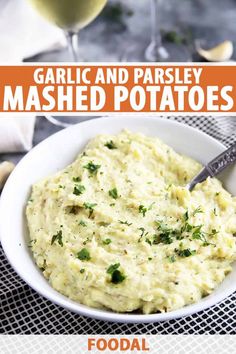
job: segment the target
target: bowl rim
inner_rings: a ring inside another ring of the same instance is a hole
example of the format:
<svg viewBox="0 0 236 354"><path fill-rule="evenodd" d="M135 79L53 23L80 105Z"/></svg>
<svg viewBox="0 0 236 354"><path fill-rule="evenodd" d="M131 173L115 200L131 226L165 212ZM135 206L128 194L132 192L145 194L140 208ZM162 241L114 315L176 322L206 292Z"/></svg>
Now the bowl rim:
<svg viewBox="0 0 236 354"><path fill-rule="evenodd" d="M53 134L39 143L24 156L17 165L15 169L7 181L3 189L0 200L0 239L5 255L15 272L32 288L39 294L53 303L73 312L80 315L100 320L104 320L109 322L128 323L149 323L165 321L191 315L198 312L206 309L222 301L236 290L236 284L230 286L219 294L206 298L203 303L199 302L184 307L170 312L149 314L139 314L119 313L92 308L75 302L64 296L52 288L52 292L46 289L40 288L36 282L30 281L24 273L19 271L14 263L14 259L8 251L7 238L4 229L1 216L4 209L4 203L8 196L8 191L11 185L14 181L15 172L25 160L30 158L32 154L44 144L46 144L57 137L63 136L64 132L73 129L76 127L83 125L84 127L96 124L98 125L101 120L110 124L112 119L120 119L124 118L133 119L141 121L145 120L162 122L162 124L171 125L189 130L189 133L193 132L204 137L216 145L223 151L226 147L220 142L206 133L198 129L183 123L163 118L159 116L149 116L122 115L118 116L107 116L93 119L81 122ZM58 293L59 297L55 296L54 292ZM35 267L38 268L35 263Z"/></svg>

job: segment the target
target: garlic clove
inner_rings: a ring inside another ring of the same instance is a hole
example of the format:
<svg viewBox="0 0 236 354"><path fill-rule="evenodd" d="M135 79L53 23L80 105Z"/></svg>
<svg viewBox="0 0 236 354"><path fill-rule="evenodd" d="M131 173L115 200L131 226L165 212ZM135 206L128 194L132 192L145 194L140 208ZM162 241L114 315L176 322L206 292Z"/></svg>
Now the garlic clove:
<svg viewBox="0 0 236 354"><path fill-rule="evenodd" d="M5 162L0 163L0 190L2 189L7 179L15 167L15 165L11 162L7 161L3 161Z"/></svg>
<svg viewBox="0 0 236 354"><path fill-rule="evenodd" d="M208 50L205 50L200 47L197 48L197 50L198 54L209 61L216 62L227 61L232 57L233 53L233 44L231 41L227 40L212 48Z"/></svg>

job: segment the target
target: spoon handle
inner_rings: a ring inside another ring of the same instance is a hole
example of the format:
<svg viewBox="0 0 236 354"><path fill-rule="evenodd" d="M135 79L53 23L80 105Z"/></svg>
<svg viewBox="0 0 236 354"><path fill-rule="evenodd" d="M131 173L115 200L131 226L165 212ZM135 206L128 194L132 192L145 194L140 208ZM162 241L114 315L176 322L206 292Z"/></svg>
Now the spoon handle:
<svg viewBox="0 0 236 354"><path fill-rule="evenodd" d="M221 172L227 167L236 161L236 142L232 145L226 150L215 158L204 167L199 173L199 174L194 177L187 186L187 187L190 191L194 188L196 184L203 182L206 178L211 177L213 177L217 175Z"/></svg>
<svg viewBox="0 0 236 354"><path fill-rule="evenodd" d="M209 171L211 175L211 177L213 177L217 175L222 171L228 166L236 161L236 142L225 151L219 155L209 163L208 164L207 166Z"/></svg>

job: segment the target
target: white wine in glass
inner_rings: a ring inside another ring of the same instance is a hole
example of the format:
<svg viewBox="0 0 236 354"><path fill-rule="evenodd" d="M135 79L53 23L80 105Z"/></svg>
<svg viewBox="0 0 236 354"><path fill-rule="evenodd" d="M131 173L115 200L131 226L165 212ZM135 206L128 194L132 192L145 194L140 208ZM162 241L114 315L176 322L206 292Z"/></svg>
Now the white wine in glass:
<svg viewBox="0 0 236 354"><path fill-rule="evenodd" d="M85 27L97 17L104 7L107 1L108 0L28 0L39 13L48 20L63 30L66 36L69 50L73 61L77 62L79 60L77 48L79 30ZM53 124L63 127L66 127L70 125L84 120L84 117L74 117L69 119L68 117L54 117L45 115L45 118Z"/></svg>
<svg viewBox="0 0 236 354"><path fill-rule="evenodd" d="M102 10L106 4L107 0L28 0L39 13L48 20L64 30L68 41L68 47L71 52L74 61L78 61L77 52L77 47L76 43L78 39L77 37L79 30L86 26L95 19Z"/></svg>

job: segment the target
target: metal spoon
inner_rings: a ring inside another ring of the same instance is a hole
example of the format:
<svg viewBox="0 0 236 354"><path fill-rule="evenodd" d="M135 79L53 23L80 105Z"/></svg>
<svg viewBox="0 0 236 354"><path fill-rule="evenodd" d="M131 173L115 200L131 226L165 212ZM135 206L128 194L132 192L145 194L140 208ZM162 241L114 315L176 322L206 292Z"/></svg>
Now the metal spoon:
<svg viewBox="0 0 236 354"><path fill-rule="evenodd" d="M227 167L236 161L236 141L232 146L219 155L210 162L189 182L186 187L190 191L192 191L196 184L203 182L203 181L209 177L214 177L224 170Z"/></svg>

